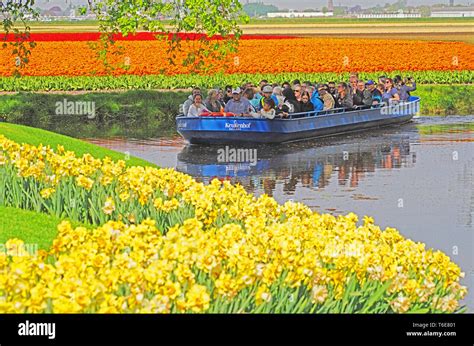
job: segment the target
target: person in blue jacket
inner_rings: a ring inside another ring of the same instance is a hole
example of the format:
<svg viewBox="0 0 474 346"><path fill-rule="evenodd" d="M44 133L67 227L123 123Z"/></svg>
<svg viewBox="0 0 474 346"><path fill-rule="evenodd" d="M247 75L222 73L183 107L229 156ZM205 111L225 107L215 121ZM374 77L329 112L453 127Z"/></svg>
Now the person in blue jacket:
<svg viewBox="0 0 474 346"><path fill-rule="evenodd" d="M322 100L319 95L317 88L316 87L311 96L311 102L314 106L314 110L316 111L320 111L323 110L324 106L324 104Z"/></svg>

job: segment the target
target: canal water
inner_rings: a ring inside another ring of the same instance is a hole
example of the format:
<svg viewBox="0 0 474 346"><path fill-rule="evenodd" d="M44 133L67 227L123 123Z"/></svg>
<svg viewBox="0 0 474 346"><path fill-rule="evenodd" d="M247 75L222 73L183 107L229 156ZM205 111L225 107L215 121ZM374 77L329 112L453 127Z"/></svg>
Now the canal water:
<svg viewBox="0 0 474 346"><path fill-rule="evenodd" d="M148 160L162 167L173 167L180 171L191 175L200 181L208 182L214 178L226 179L244 186L248 191L257 195L265 193L272 196L280 203L290 200L302 202L317 211L336 215L354 212L361 217L370 214L381 227L396 227L406 238L425 243L428 247L441 250L460 266L465 275L463 282L470 290L465 302L470 312L474 311L474 116L458 117L422 117L402 126L296 143L245 148L234 146L187 146L178 134L168 131L162 137L158 130L155 138L148 139L118 138L87 138L90 142ZM235 162L239 159L247 162Z"/></svg>

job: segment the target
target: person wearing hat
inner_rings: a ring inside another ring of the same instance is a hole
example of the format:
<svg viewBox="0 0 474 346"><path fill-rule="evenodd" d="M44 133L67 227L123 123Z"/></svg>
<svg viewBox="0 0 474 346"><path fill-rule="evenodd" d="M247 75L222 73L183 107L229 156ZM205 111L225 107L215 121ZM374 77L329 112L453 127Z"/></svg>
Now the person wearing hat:
<svg viewBox="0 0 474 346"><path fill-rule="evenodd" d="M373 80L369 80L366 84L367 89L371 94L372 101L372 105L377 105L381 103L382 101L382 93L377 89L377 85L376 84Z"/></svg>
<svg viewBox="0 0 474 346"><path fill-rule="evenodd" d="M263 107L265 98L272 98L275 104L275 107L277 107L279 102L277 97L275 96L277 95L273 95L273 87L269 85L265 85L262 89L262 93L263 97L260 100L259 110L261 110Z"/></svg>
<svg viewBox="0 0 474 346"><path fill-rule="evenodd" d="M253 108L248 99L241 97L241 89L238 87L232 90L232 99L229 100L225 107L225 113L232 113L239 116L248 116Z"/></svg>

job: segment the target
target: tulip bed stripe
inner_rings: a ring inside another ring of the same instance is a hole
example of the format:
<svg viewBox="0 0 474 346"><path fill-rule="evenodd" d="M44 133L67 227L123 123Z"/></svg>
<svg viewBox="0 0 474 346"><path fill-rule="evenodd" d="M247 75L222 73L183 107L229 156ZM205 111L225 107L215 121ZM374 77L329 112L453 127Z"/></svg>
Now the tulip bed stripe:
<svg viewBox="0 0 474 346"><path fill-rule="evenodd" d="M169 45L164 40L136 41L119 41L115 47L111 47L107 58L109 64L116 68L110 71L97 56L97 50L92 49L91 44L96 41L39 41L31 53L27 66L21 70L21 74L27 76L102 76L110 74L115 75L180 75L204 71L211 75L216 72L223 72L227 74L246 73L250 74L265 73L271 74L290 73L350 72L409 71L453 71L474 70L474 45L461 42L441 42L401 40L390 41L374 39L297 38L269 39L246 39L239 41L237 53L229 53L225 61L219 60L214 54L199 56L200 68L194 64L183 65L188 57L201 49L215 49L195 40L182 40L180 49L169 53ZM16 69L15 60L10 49L6 48L0 51L0 76L13 76Z"/></svg>
<svg viewBox="0 0 474 346"><path fill-rule="evenodd" d="M262 78L274 82L292 81L297 78L302 81L321 82L348 80L349 73L330 73L293 73L265 74L261 73L253 74L216 74L208 76L193 75L187 74L170 76L164 75L148 75L140 76L132 75L110 76L80 76L76 77L58 76L29 77L25 76L20 78L10 77L0 77L0 89L4 91L43 91L108 90L149 89L185 89L197 86L208 88L222 87L226 85L241 85L249 81L257 84ZM382 75L391 76L398 74L404 76L412 75L419 84L471 84L474 79L474 70L464 71L421 71L417 72L403 71L383 71L368 73L360 73L359 77L364 80L375 79Z"/></svg>

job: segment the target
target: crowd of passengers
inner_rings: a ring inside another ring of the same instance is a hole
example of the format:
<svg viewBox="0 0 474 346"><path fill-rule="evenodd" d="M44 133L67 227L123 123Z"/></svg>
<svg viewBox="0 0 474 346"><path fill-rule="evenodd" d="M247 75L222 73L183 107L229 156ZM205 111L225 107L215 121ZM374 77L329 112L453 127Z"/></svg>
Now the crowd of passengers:
<svg viewBox="0 0 474 346"><path fill-rule="evenodd" d="M195 87L189 97L182 106L183 115L192 116L198 116L223 113L232 114L236 116L247 116L271 119L278 117L286 118L293 113L301 113L303 117L308 112L329 112L334 109L355 110L382 106L408 100L412 91L416 90L416 84L412 77L404 78L398 75L392 79L385 76L380 76L377 83L372 80L364 81L359 79L358 74L354 73L350 75L349 82L320 84L295 80L291 83L287 82L270 84L267 80L262 80L257 87L251 83L247 83L243 86L234 88L228 85L223 89L210 89L205 100L199 87Z"/></svg>

